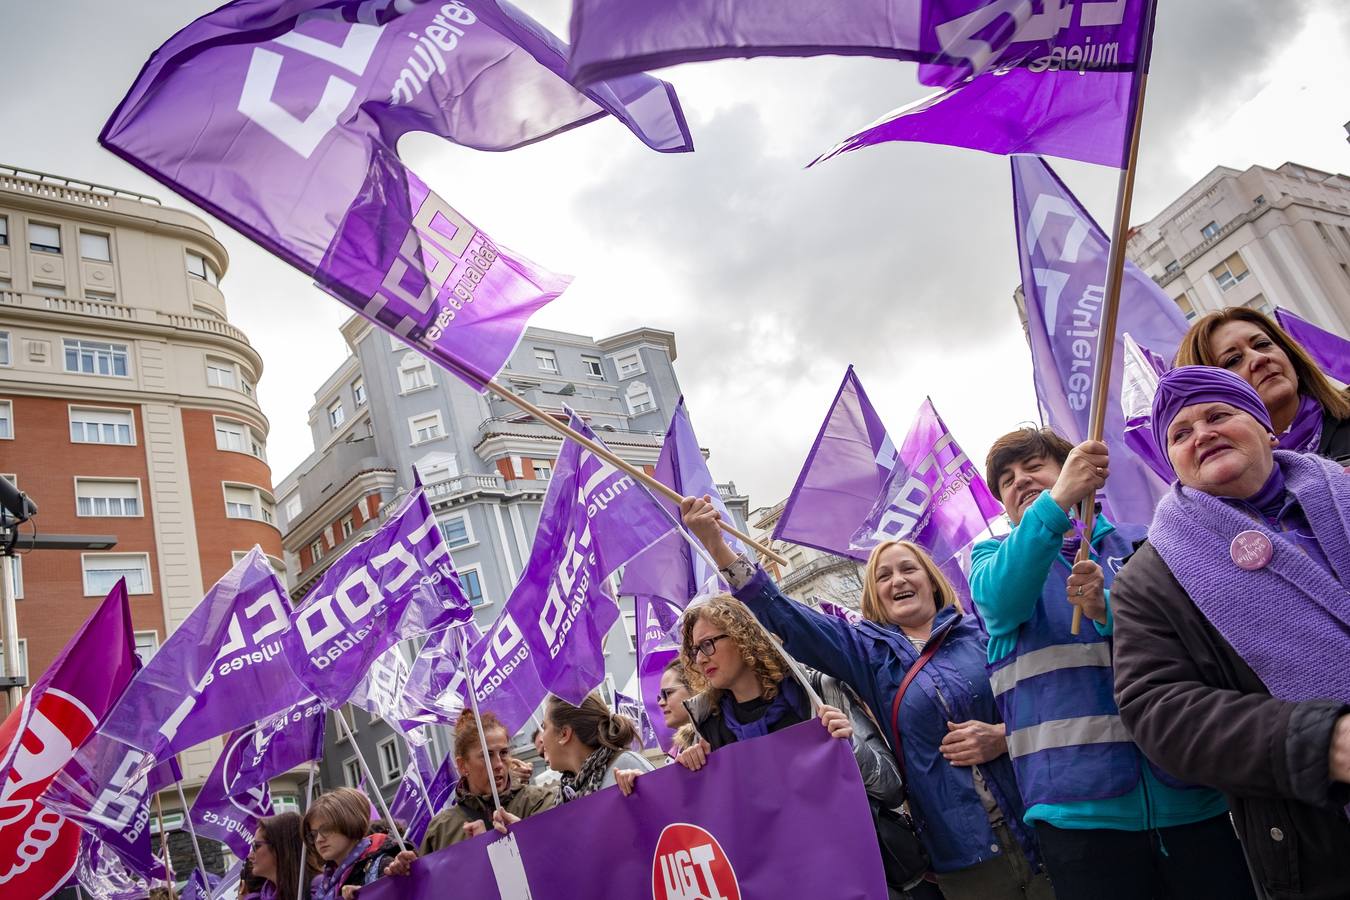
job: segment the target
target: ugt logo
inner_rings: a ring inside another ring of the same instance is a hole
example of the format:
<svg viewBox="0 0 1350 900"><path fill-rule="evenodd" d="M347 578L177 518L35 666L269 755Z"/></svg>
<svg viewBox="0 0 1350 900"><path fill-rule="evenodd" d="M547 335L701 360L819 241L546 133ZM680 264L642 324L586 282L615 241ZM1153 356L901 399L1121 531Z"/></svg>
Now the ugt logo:
<svg viewBox="0 0 1350 900"><path fill-rule="evenodd" d="M683 823L675 823L665 827L658 840L653 863L653 900L742 900L735 873L727 856L718 842L709 832L699 826Z"/></svg>

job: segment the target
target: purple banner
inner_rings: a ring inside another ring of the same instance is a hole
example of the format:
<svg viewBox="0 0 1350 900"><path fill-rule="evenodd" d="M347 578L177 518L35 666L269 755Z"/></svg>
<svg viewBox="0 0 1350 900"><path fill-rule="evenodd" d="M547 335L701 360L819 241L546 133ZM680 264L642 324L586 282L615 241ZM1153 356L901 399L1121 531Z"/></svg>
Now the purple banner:
<svg viewBox="0 0 1350 900"><path fill-rule="evenodd" d="M851 546L851 538L866 519L881 495L898 452L853 370L850 365L774 530L773 539L788 541L830 553L865 561L868 554Z"/></svg>
<svg viewBox="0 0 1350 900"><path fill-rule="evenodd" d="M104 146L290 263L358 312L439 360L476 387L496 373L510 355L530 313L555 298L568 282L497 246L403 166L396 149L403 134L428 131L470 148L502 151L535 142L612 113L652 149L677 152L692 149L681 110L669 84L640 74L577 90L564 79L566 46L509 3L481 0L396 4L358 0L258 0L227 5L190 23L155 52L99 137Z"/></svg>
<svg viewBox="0 0 1350 900"><path fill-rule="evenodd" d="M354 546L328 568L320 581L290 617L290 628L282 637L286 656L297 678L330 707L338 707L352 695L378 657L400 640L413 637L472 618L471 604L463 592L449 552L420 484L370 538Z"/></svg>
<svg viewBox="0 0 1350 900"><path fill-rule="evenodd" d="M1048 424L1075 444L1086 439L1098 349L1098 337L1105 294L1109 239L1042 159L1017 155L1012 160L1015 217L1037 397ZM1111 454L1111 474L1105 489L1106 512L1118 522L1148 524L1166 485L1126 445L1124 416L1120 403L1125 356L1122 335L1126 333L1164 358L1172 358L1189 324L1177 306L1149 277L1126 259L1108 393L1104 437Z"/></svg>
<svg viewBox="0 0 1350 900"><path fill-rule="evenodd" d="M1309 353L1326 374L1345 384L1350 384L1350 340L1317 327L1285 309L1277 308L1275 314L1278 324Z"/></svg>
<svg viewBox="0 0 1350 900"><path fill-rule="evenodd" d="M795 0L791 3L757 0L729 4L719 0L679 0L657 4L615 0L574 0L571 26L573 78L577 83L694 61L763 56L865 55L921 62L919 77L924 83L947 86L997 66L1037 66L1042 59L1077 65L1096 50L1092 45L1106 43L1118 48L1110 60L1099 63L1104 67L1132 66L1142 47L1135 12L1144 0L1056 0L1037 5L1028 0L858 0L843 6L821 0Z"/></svg>
<svg viewBox="0 0 1350 900"><path fill-rule="evenodd" d="M210 873L203 873L201 869L194 869L190 875L187 883L179 896L181 900L212 900L216 888L220 883L220 877Z"/></svg>
<svg viewBox="0 0 1350 900"><path fill-rule="evenodd" d="M464 699L458 690L451 689L453 683L462 687L465 662L461 649L466 644L473 647L483 636L473 619L462 624L433 633L422 647L414 662L403 691L398 715L401 729L405 731L423 724L455 725L464 707Z"/></svg>
<svg viewBox="0 0 1350 900"><path fill-rule="evenodd" d="M428 747L408 744L407 748L409 763L403 773L398 790L390 806L391 815L397 821L406 824L405 840L413 846L420 846L431 819L451 800L459 776L452 761L453 754L448 754L438 769L433 765Z"/></svg>
<svg viewBox="0 0 1350 900"><path fill-rule="evenodd" d="M99 731L162 758L266 717L298 701L306 693L289 669L282 651L282 633L287 629L288 595L261 550L255 547L215 584L189 616L174 630L147 666L138 673Z"/></svg>
<svg viewBox="0 0 1350 900"><path fill-rule="evenodd" d="M909 540L925 548L938 564L948 561L990 526L990 519L1000 517L1002 510L979 473L955 441L930 399L925 399L895 459L886 464L881 456L877 463L888 465L891 470L869 515L849 541L851 547L865 553L885 540Z"/></svg>
<svg viewBox="0 0 1350 900"><path fill-rule="evenodd" d="M224 748L213 769L200 788L190 811L190 816L198 834L222 842L240 859L248 858L259 820L273 814L269 785L266 781L244 788L238 786L234 776L241 768L241 759L248 751L250 741L257 729L249 728L236 733L226 740Z"/></svg>
<svg viewBox="0 0 1350 900"><path fill-rule="evenodd" d="M240 733L240 741L228 745L222 758L229 757L230 767L225 774L225 781L235 791L246 791L265 784L274 777L322 756L324 731L327 708L312 696Z"/></svg>
<svg viewBox="0 0 1350 900"><path fill-rule="evenodd" d="M784 898L828 898L832 900L886 900L887 890L865 792L847 741L830 740L818 723L808 722L756 739L732 744L715 751L705 769L695 773L673 765L641 776L634 796L624 798L618 790L604 790L512 825L510 837L468 840L416 861L408 878L383 878L362 890L362 900L440 900L448 883L467 898L532 896L536 900L666 900ZM803 827L803 823L828 823L827 841L818 828ZM616 823L622 823L623 841L614 842ZM501 884L494 874L494 863L503 872Z"/></svg>
<svg viewBox="0 0 1350 900"><path fill-rule="evenodd" d="M674 732L665 725L664 716L657 702L662 675L667 665L679 656L680 649L679 622L681 608L671 601L648 595L639 595L634 598L638 641L637 664L639 694L649 722L654 731L658 748L669 749L672 745Z"/></svg>
<svg viewBox="0 0 1350 900"><path fill-rule="evenodd" d="M79 848L75 876L76 882L86 894L99 900L143 900L150 894L151 884L147 879L128 869L119 856L88 831L79 831Z"/></svg>

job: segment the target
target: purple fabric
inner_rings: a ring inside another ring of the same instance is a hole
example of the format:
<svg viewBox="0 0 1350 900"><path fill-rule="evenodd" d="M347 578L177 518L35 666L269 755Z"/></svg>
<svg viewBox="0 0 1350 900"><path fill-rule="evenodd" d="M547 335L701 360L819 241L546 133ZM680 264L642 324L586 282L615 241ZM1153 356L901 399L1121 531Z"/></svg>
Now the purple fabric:
<svg viewBox="0 0 1350 900"><path fill-rule="evenodd" d="M1325 410L1316 398L1309 394L1301 394L1299 405L1289 428L1278 436L1278 444L1280 448L1297 452L1316 452L1320 448Z"/></svg>
<svg viewBox="0 0 1350 900"><path fill-rule="evenodd" d="M743 722L738 719L736 699L728 692L722 692L718 702L724 725L730 730L737 742L765 736L773 726L789 716L799 716L799 710L805 706L804 694L794 678L789 677L780 681L778 693L769 703L760 717Z"/></svg>
<svg viewBox="0 0 1350 900"><path fill-rule="evenodd" d="M1166 457L1168 449L1168 431L1177 414L1186 407L1211 402L1223 402L1252 416L1267 432L1274 433L1268 411L1255 390L1241 377L1223 368L1204 366L1182 366L1171 370L1160 378L1153 403L1152 417L1154 425L1153 436L1159 452Z"/></svg>
<svg viewBox="0 0 1350 900"><path fill-rule="evenodd" d="M635 3L628 0L576 0L572 6L570 71L576 83L699 60L767 56L863 55L922 62L918 77L926 84L950 85L994 67L1019 64L1033 66L1054 52L1062 58L1075 50L1082 55L1092 41L1118 44L1120 51L1108 67L1131 66L1142 51L1138 19L1145 0L1103 4L1047 4L1037 13L1029 0L858 0L845 6L819 0L795 0L791 3L750 0L729 4L721 0L678 0L662 3ZM1075 6L1082 11L1076 21L1073 16Z"/></svg>
<svg viewBox="0 0 1350 900"><path fill-rule="evenodd" d="M433 633L420 650L413 664L403 691L398 718L402 731L424 724L454 725L463 711L463 697L450 687L459 679L461 687L464 663L461 647L466 642L471 646L484 637L472 619L462 624Z"/></svg>
<svg viewBox="0 0 1350 900"><path fill-rule="evenodd" d="M407 748L409 763L404 771L396 794L390 805L391 817L406 825L405 841L414 847L420 846L430 821L449 801L458 782L458 775L452 760L452 754L448 754L439 769L433 765L428 748L424 746L419 747L408 744Z"/></svg>
<svg viewBox="0 0 1350 900"><path fill-rule="evenodd" d="M1350 384L1350 340L1343 336L1326 331L1282 308L1276 308L1275 315L1278 323L1296 342L1302 346L1326 374L1344 384Z"/></svg>
<svg viewBox="0 0 1350 900"><path fill-rule="evenodd" d="M603 790L512 826L511 835L534 897L550 900L610 900L704 898L828 898L832 900L885 900L887 894L876 838L861 779L847 741L831 740L817 722L806 722L764 737L719 748L712 763L696 774L674 765L642 775L636 795L625 798L616 790ZM384 878L362 891L362 900L439 900L450 883L461 897L519 896L500 892L487 855L496 838L462 842L419 860L408 878ZM828 823L829 840L822 840L820 829L803 827L803 823ZM614 845L616 823L622 823L622 845Z"/></svg>
<svg viewBox="0 0 1350 900"><path fill-rule="evenodd" d="M615 712L628 718L633 722L638 732L641 745L643 749L664 749L643 704L637 699L618 692L614 692Z"/></svg>
<svg viewBox="0 0 1350 900"><path fill-rule="evenodd" d="M1169 366L1161 357L1134 341L1131 335L1126 333L1123 338L1124 357L1122 375L1121 405L1125 421L1124 442L1158 477L1169 483L1173 480L1174 474L1166 454L1159 451L1152 425L1152 406L1159 380L1168 370Z"/></svg>
<svg viewBox="0 0 1350 900"><path fill-rule="evenodd" d="M210 873L205 873L200 869L194 869L190 875L186 885L179 895L180 900L211 900L215 888L220 882L220 877Z"/></svg>
<svg viewBox="0 0 1350 900"><path fill-rule="evenodd" d="M1011 159L1016 226L1036 392L1044 416L1050 426L1076 445L1087 437L1109 251L1109 239L1042 159L1017 155ZM1165 483L1129 450L1124 440L1125 422L1120 403L1124 363L1123 334L1127 332L1138 342L1164 357L1172 357L1189 324L1174 302L1145 274L1126 259L1108 389L1104 434L1111 456L1111 475L1105 489L1105 504L1113 521L1135 524L1150 522L1155 504L1165 491Z"/></svg>
<svg viewBox="0 0 1350 900"><path fill-rule="evenodd" d="M1256 514L1261 516L1272 530L1280 531L1326 570L1331 573L1330 563L1317 541L1305 514L1295 498L1286 490L1286 482L1282 469L1274 464L1265 485L1254 495L1243 500L1232 498L1223 498L1226 503L1239 508L1246 507Z"/></svg>
<svg viewBox="0 0 1350 900"><path fill-rule="evenodd" d="M692 597L715 586L716 571L701 554L693 550L682 531L676 530L636 557L624 570L619 593L626 595L647 595L666 598L682 608ZM733 521L710 474L682 396L673 413L653 475L659 481L686 497L708 496L725 521ZM679 505L659 495L655 500L666 508L673 520L680 520ZM738 554L746 551L738 539L726 534L728 545Z"/></svg>
<svg viewBox="0 0 1350 900"><path fill-rule="evenodd" d="M817 609L822 612L832 616L851 625L857 625L864 620L860 612L825 599L818 604Z"/></svg>
<svg viewBox="0 0 1350 900"><path fill-rule="evenodd" d="M248 728L235 733L226 740L224 750L199 790L190 811L191 820L198 834L225 844L241 861L249 856L260 819L273 815L269 785L265 781L247 788L237 787L234 776L241 766L239 760L247 751L247 745L256 729Z"/></svg>
<svg viewBox="0 0 1350 900"><path fill-rule="evenodd" d="M378 658L399 640L410 638L472 618L472 609L423 489L418 485L370 538L352 547L326 570L321 580L290 616L291 627L281 637L289 663L300 683L334 709L352 696Z"/></svg>
<svg viewBox="0 0 1350 900"><path fill-rule="evenodd" d="M282 633L287 628L288 596L262 551L256 546L210 589L190 615L174 630L150 662L136 676L99 731L161 759L272 714L297 702L306 692L289 669L282 648Z"/></svg>
<svg viewBox="0 0 1350 900"><path fill-rule="evenodd" d="M609 588L610 575L675 528L650 493L627 474L610 466L575 442L568 441L559 454L540 515L530 555L522 575L489 634L479 644L495 640L503 623L519 624L522 642L537 677L535 682L522 682L533 692L536 683L577 706L606 675L602 640L618 617L618 608ZM593 441L600 441L580 417L569 411L570 426ZM476 684L501 674L483 670L481 660L474 660ZM509 710L512 732L521 726L514 705ZM501 716L504 711L488 703Z"/></svg>
<svg viewBox="0 0 1350 900"><path fill-rule="evenodd" d="M161 790L179 783L183 780L183 775L176 756L172 756L157 765L149 773L147 777L147 788L151 795Z"/></svg>
<svg viewBox="0 0 1350 900"><path fill-rule="evenodd" d="M95 835L87 831L81 831L79 842L79 849L75 874L76 881L88 896L102 900L143 900L148 896L151 885L147 879L128 868L114 851L101 842Z"/></svg>
<svg viewBox="0 0 1350 900"><path fill-rule="evenodd" d="M663 673L667 665L679 656L680 646L679 625L680 607L671 601L647 595L639 595L634 598L638 642L637 665L639 694L648 720L656 736L657 746L665 750L672 746L674 732L665 725L664 716L657 702Z"/></svg>
<svg viewBox="0 0 1350 900"><path fill-rule="evenodd" d="M265 784L272 778L304 764L322 757L327 707L311 696L242 732L236 750L233 744L227 745L225 756L230 759L230 767L226 773L226 782L236 791L245 791Z"/></svg>
<svg viewBox="0 0 1350 900"><path fill-rule="evenodd" d="M398 334L478 387L508 359L530 313L558 295L568 282L497 246L404 167L396 151L401 135L427 131L473 149L506 150L541 140L611 113L653 149L675 152L692 149L682 112L669 84L640 74L577 90L564 80L566 45L508 3L488 0L395 4L347 0L239 0L195 20L157 49L99 137L104 146L292 264L365 317Z"/></svg>
<svg viewBox="0 0 1350 900"><path fill-rule="evenodd" d="M895 447L850 365L776 525L773 538L864 561L868 554L850 546L852 536L866 519L881 493L897 454Z"/></svg>
<svg viewBox="0 0 1350 900"><path fill-rule="evenodd" d="M945 563L989 527L989 520L1001 516L1002 508L989 491L982 476L954 440L929 398L920 408L874 504L866 519L850 539L850 547L868 555L873 547L886 540L909 540L925 548L937 563Z"/></svg>
<svg viewBox="0 0 1350 900"><path fill-rule="evenodd" d="M1277 450L1274 456L1284 475L1286 490L1297 501L1329 566L1329 570L1305 553L1287 533L1271 529L1263 519L1201 492L1175 484L1159 506L1149 533L1149 540L1195 605L1258 676L1274 697L1293 702L1325 698L1350 703L1350 668L1344 664L1350 656L1350 588L1331 573L1350 573L1350 480L1339 465L1316 456ZM1274 549L1269 565L1252 571L1240 570L1230 557L1230 545L1236 534L1254 530L1266 535Z"/></svg>

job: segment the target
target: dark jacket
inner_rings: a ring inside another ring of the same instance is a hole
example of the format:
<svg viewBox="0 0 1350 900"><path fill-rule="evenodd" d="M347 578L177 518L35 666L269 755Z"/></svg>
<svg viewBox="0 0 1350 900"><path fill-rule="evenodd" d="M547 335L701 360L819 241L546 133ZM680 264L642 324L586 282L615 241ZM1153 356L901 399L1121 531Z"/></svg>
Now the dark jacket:
<svg viewBox="0 0 1350 900"><path fill-rule="evenodd" d="M1345 466L1350 466L1350 419L1336 419L1329 413L1325 413L1323 420L1322 438L1318 451L1318 455L1331 459Z"/></svg>
<svg viewBox="0 0 1350 900"><path fill-rule="evenodd" d="M371 844L345 870L338 872L338 879L328 892L324 890L325 881L317 876L311 884L311 897L315 900L340 900L343 886L363 887L384 876L386 870L400 851L397 842L384 833L374 833L367 836ZM330 874L330 870L325 870L325 874Z"/></svg>
<svg viewBox="0 0 1350 900"><path fill-rule="evenodd" d="M1315 900L1350 897L1350 826L1343 808L1350 799L1350 787L1329 781L1329 752L1333 725L1350 707L1335 701L1286 702L1272 697L1258 677L1196 607L1153 547L1145 542L1115 578L1110 600L1114 619L1115 690L1122 718L1138 745L1153 762L1180 777L1217 788L1227 794L1237 829L1256 877L1267 893L1277 900Z"/></svg>

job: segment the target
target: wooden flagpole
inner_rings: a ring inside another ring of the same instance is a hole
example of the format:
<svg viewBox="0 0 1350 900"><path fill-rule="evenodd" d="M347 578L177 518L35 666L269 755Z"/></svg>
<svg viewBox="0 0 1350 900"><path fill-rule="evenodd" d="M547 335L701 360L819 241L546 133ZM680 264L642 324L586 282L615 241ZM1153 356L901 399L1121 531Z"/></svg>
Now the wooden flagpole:
<svg viewBox="0 0 1350 900"><path fill-rule="evenodd" d="M1097 358L1090 411L1088 440L1099 441L1103 439L1111 373L1125 260L1125 254L1136 174L1148 75L1147 64L1151 53L1156 3L1150 2L1146 10L1143 34L1144 44L1138 49L1143 58L1135 84L1130 113L1131 119L1128 152L1119 180L1116 208L1108 260L1107 282L1098 337ZM1095 495L1090 495L1081 502L1079 517L1083 524L1083 533L1076 563L1090 558L1092 533L1095 525ZM1082 608L1075 605L1070 632L1075 636L1081 632Z"/></svg>

